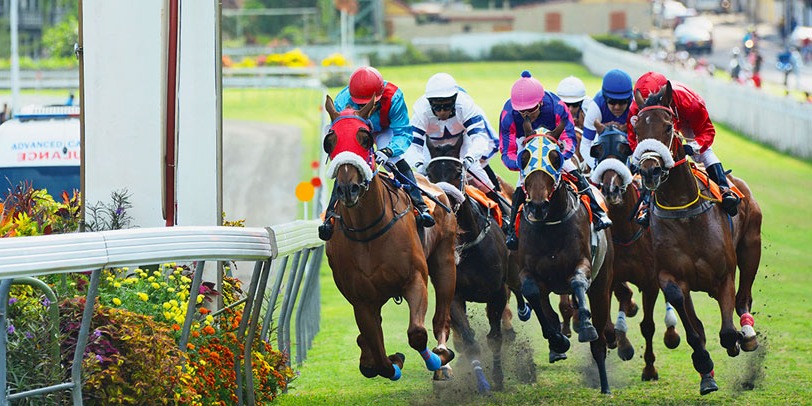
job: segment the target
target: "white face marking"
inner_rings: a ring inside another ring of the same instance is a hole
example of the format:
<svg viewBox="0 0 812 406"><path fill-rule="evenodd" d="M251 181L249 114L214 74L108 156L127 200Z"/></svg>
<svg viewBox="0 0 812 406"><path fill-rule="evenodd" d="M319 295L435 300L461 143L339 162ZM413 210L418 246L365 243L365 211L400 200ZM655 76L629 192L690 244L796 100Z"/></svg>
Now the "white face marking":
<svg viewBox="0 0 812 406"><path fill-rule="evenodd" d="M646 122L647 124L651 124L651 116L646 116Z"/></svg>

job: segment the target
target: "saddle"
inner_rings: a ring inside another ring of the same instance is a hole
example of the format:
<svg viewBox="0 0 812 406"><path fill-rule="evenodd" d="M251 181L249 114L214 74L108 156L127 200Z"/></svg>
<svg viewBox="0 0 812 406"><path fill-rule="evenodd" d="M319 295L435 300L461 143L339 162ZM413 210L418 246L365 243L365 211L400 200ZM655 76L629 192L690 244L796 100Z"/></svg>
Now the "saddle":
<svg viewBox="0 0 812 406"><path fill-rule="evenodd" d="M722 200L721 190L718 184L711 180L704 168L699 168L694 162L690 162L690 166L695 179L702 185L704 185L705 189L711 196L712 200L719 202ZM730 182L730 188L740 199L744 199L744 195L734 183Z"/></svg>
<svg viewBox="0 0 812 406"><path fill-rule="evenodd" d="M495 202L486 196L484 192L477 188L471 185L466 185L465 193L479 203L484 207L487 208L491 215L497 222L500 228L502 227L502 216L501 209L497 202Z"/></svg>

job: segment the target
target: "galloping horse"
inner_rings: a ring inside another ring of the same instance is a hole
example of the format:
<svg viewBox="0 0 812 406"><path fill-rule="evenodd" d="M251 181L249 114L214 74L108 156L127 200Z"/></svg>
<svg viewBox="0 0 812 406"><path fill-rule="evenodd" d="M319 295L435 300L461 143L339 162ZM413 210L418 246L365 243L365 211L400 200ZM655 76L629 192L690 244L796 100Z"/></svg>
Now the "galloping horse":
<svg viewBox="0 0 812 406"><path fill-rule="evenodd" d="M625 162L632 153L629 147L626 133L613 126L607 126L598 136L592 146L589 154L599 162L591 175L591 181L598 186L605 197L613 224L612 238L615 252L613 267L614 275L613 290L620 303L620 309L617 322L614 327L618 342L618 354L622 360L630 360L634 354L634 349L626 335L625 314L632 318L631 299L632 293L625 281L631 282L642 291L643 303L643 319L639 326L646 342L644 354L645 365L642 374L642 380L646 381L659 379L657 370L654 365L655 357L653 352L652 341L655 329L653 318L654 308L659 292L659 288L650 233L648 229L633 222L637 209L637 203L640 197L640 190ZM668 348L677 348L680 338L675 329L677 320L672 307L667 305L665 343Z"/></svg>
<svg viewBox="0 0 812 406"><path fill-rule="evenodd" d="M479 392L489 392L490 386L480 366L481 349L475 338L475 334L469 323L466 308L466 302L486 303L486 312L490 327L487 340L493 356L492 373L494 389L499 390L503 389L503 375L501 353L503 340L502 316L508 302L509 292L506 284L508 280L508 252L505 242L505 235L489 209L480 203L470 194L478 191L469 191L466 185L467 170L459 158L463 139L459 136L455 142L438 143L429 138L426 143L431 157L426 169L428 179L442 188L451 199L456 215L459 231L456 248L458 257L455 295L451 307L451 322L455 337L461 341L458 347L474 366ZM520 286L517 282L514 293L523 308L525 303L520 294ZM517 276L513 280L519 281Z"/></svg>
<svg viewBox="0 0 812 406"><path fill-rule="evenodd" d="M522 292L539 320L544 338L548 340L552 362L554 353L564 353L570 348L569 340L562 334L559 320L549 301L549 293L572 294L577 305L580 342L590 342L591 352L598 368L602 393L610 393L606 371L606 339L604 334L609 318L612 277L613 248L607 241L612 237L608 229L592 234L591 215L588 211L589 204L582 204L571 186L563 180L560 171L562 164L561 153L554 139L545 135L533 135L525 144L525 148L520 154L522 173L524 177L523 187L528 197L520 216L518 258L521 268ZM586 298L588 293L589 307Z"/></svg>
<svg viewBox="0 0 812 406"><path fill-rule="evenodd" d="M450 308L455 286L455 255L456 223L453 215L435 207L432 214L436 221L436 226L421 231L423 238L419 237L412 204L408 194L394 185L387 176L373 171L373 139L368 118L375 103L368 103L360 111L346 110L340 113L336 111L332 99L327 95L325 107L333 122L324 140L324 149L333 159L327 171L335 180L338 199L336 224L339 231L326 244L326 254L338 289L352 306L359 331L357 343L361 350L360 371L366 377L371 378L379 375L394 380L399 380L405 357L402 353L386 354L381 323L381 308L388 300L405 298L409 306L410 314L407 333L410 346L421 354L429 370L435 371L453 359L454 353L446 347L450 325ZM438 344L431 352L427 348L428 335L424 323L428 305L427 286L429 275L436 292L436 305L433 320L433 331ZM448 206L448 200L437 187L430 190L439 194L438 199ZM433 187L420 176L424 188Z"/></svg>
<svg viewBox="0 0 812 406"><path fill-rule="evenodd" d="M761 257L761 232L762 212L744 180L728 177L743 194L737 217L729 217L704 185L700 187L681 145L681 138L675 131L675 113L672 109L672 87L669 81L659 93L651 94L645 102L637 91L634 99L640 108L634 129L640 142L634 152L634 159L638 161L643 184L648 189L653 191L650 226L659 284L667 299L677 311L683 324L688 343L693 349L692 359L695 370L701 374L700 392L702 396L719 389L714 379L713 362L705 347L706 338L702 322L698 319L691 297L690 291L704 291L718 302L721 314L720 342L730 356L738 356L740 349L753 352L758 345L751 313L752 287ZM732 320L734 307L740 318L741 331L737 331ZM740 270L738 292L734 286L736 265Z"/></svg>

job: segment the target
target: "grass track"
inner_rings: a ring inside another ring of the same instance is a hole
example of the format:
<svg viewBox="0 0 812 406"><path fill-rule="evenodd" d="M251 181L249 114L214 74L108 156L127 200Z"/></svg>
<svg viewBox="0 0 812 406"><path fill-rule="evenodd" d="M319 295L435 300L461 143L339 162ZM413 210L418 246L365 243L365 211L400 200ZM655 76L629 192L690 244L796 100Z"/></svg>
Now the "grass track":
<svg viewBox="0 0 812 406"><path fill-rule="evenodd" d="M747 181L764 211L762 260L754 290L754 313L762 347L756 352L729 358L718 342L719 316L718 305L701 292L693 294L697 310L704 323L720 391L703 397L698 394L699 377L691 366L690 349L684 339L679 348L669 351L662 343L662 300L657 302L655 344L660 381L641 382L643 340L638 327L642 314L630 320L629 336L636 348L635 359L622 363L613 350L607 355L612 396L602 396L590 378L593 369L587 345L574 342L567 361L547 364L547 345L542 339L537 321L522 323L516 320L519 344L531 345L538 378L535 384L519 383L511 372L515 367L506 364L506 390L487 398L477 397L466 384L460 363L455 361L459 377L448 390L433 392L430 375L406 340L407 308L390 303L384 308L383 323L388 353L403 352L407 357L402 380L393 383L382 378L366 379L358 371L357 331L350 306L336 289L325 260L321 273L322 293L322 326L305 363L296 367L300 375L289 392L277 400L281 405L344 404L351 405L402 404L489 404L512 405L539 404L804 404L812 403L812 320L812 273L805 254L812 239L812 212L809 192L812 187L812 164L785 156L740 136L723 125L719 125L714 149L728 169ZM571 74L583 78L590 95L600 88L600 78L590 76L583 66L573 64L528 62L524 63L475 63L382 68L382 74L403 88L409 107L421 93L427 77L436 72L449 71L483 108L494 123L520 70L530 69L546 88L554 90L559 80ZM226 90L224 94L225 117L301 125L306 135L302 147L311 154L304 162L318 157L318 122L316 94L277 90ZM472 305L478 337L484 337L485 329L483 306ZM526 356L512 354L506 359L521 365L532 361ZM492 167L512 181L516 178L495 160ZM754 384L754 390L741 389Z"/></svg>

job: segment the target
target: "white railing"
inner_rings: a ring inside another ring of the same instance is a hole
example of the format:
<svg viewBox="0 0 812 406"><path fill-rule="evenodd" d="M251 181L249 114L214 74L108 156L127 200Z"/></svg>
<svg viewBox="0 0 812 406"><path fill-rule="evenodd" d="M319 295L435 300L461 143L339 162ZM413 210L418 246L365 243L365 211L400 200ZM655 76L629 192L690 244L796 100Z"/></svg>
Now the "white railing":
<svg viewBox="0 0 812 406"><path fill-rule="evenodd" d="M275 320L279 322L277 335L279 350L290 351L290 325L297 298L302 298L296 307L297 339L297 361L301 363L318 329L320 295L318 274L323 254L323 243L317 236L318 221L296 221L291 223L263 228L208 227L186 227L150 228L0 239L0 350L0 405L6 405L10 401L63 390L71 390L74 405L82 404L81 381L81 362L87 341L92 313L97 294L101 270L105 268L183 261L196 261L197 265L192 282L186 318L181 335L181 349L185 349L193 319L196 299L201 284L204 261L252 261L256 263L244 303L245 307L238 335L245 343L243 371L236 362L239 403L253 404L254 397L251 363L251 344L258 333L256 329L262 308L267 309L259 339L266 340L279 295L283 292L281 309ZM19 393L8 393L6 371L7 339L6 320L9 290L15 278L92 271L70 379L63 383ZM266 288L270 278L273 282L270 296L266 297ZM289 256L293 258L291 272L286 271Z"/></svg>

